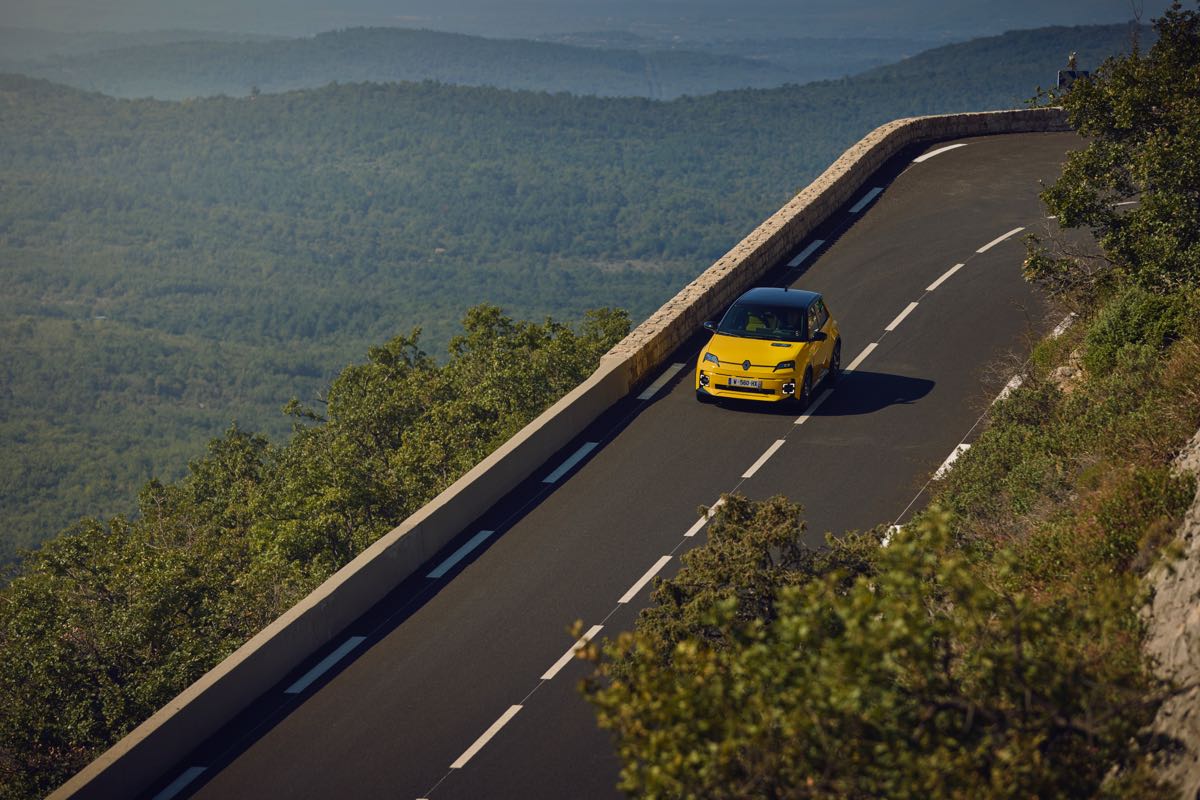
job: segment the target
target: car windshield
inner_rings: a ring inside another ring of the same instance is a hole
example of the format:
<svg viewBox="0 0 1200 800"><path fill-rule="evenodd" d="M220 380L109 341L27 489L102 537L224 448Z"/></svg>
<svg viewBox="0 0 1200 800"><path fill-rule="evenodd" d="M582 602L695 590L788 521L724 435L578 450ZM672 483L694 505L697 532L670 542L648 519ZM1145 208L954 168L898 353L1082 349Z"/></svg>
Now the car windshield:
<svg viewBox="0 0 1200 800"><path fill-rule="evenodd" d="M805 309L797 307L758 305L739 303L729 309L718 325L717 332L726 335L779 341L800 342L806 340L805 321L806 317Z"/></svg>

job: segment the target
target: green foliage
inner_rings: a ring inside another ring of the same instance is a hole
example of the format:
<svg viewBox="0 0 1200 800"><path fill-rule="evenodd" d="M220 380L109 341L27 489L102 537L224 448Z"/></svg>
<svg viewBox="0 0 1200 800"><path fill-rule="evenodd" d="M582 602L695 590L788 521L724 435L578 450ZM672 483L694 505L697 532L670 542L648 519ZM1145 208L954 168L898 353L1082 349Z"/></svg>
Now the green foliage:
<svg viewBox="0 0 1200 800"><path fill-rule="evenodd" d="M826 570L792 574L774 583L773 613L762 617L733 592L704 601L700 620L721 636L665 640L639 622L637 634L625 634L607 650L611 661L587 687L602 726L614 732L622 762L621 789L641 797L765 798L770 797L1084 797L1096 794L1111 764L1134 761L1127 744L1147 720L1146 680L1138 662L1106 660L1102 651L1078 649L1077 641L1107 642L1119 636L1118 622L1087 605L1041 601L1029 593L1005 588L1005 577L1022 569L1011 552L996 556L997 580L989 580L952 544L950 518L935 509L894 537L889 546L852 560L866 569L847 573L832 558ZM673 582L720 581L710 566L693 559L675 580L664 582L656 594L662 599ZM744 545L766 558L770 547L751 525L742 532ZM1148 780L1141 780L1142 797L1171 796ZM660 605L653 616L678 616L678 611Z"/></svg>
<svg viewBox="0 0 1200 800"><path fill-rule="evenodd" d="M1164 295L1150 292L1137 286L1128 286L1104 305L1086 338L1083 363L1092 374L1101 375L1111 371L1117 365L1119 353L1125 348L1147 345L1161 350L1178 338L1190 314L1200 310L1200 304L1189 302L1187 297L1176 294Z"/></svg>
<svg viewBox="0 0 1200 800"><path fill-rule="evenodd" d="M876 124L912 114L1010 106L1050 73L1061 52L1117 53L1128 38L1120 27L1023 32L938 49L852 79L658 102L420 84L329 85L317 90L174 103L118 100L16 76L0 76L0 329L7 345L0 353L0 561L88 514L133 513L136 487L153 475L178 478L188 458L233 420L277 438L287 432L276 411L288 396L313 406L318 390L367 346L419 325L430 352L443 352L467 309L482 302L501 305L523 318L581 319L587 307L625 307L636 320L650 313ZM358 30L307 41L329 58L313 59L314 68L357 55L339 44L364 39L379 53L394 34ZM290 52L304 43L229 42L230 52ZM161 50L183 63L194 49L175 42Z"/></svg>
<svg viewBox="0 0 1200 800"><path fill-rule="evenodd" d="M1073 127L1088 140L1088 147L1070 155L1059 180L1041 195L1062 226L1091 228L1104 248L1113 267L1100 271L1075 259L1053 256L1034 243L1026 274L1061 288L1086 288L1110 271L1159 293L1200 282L1200 14L1174 3L1154 25L1158 38L1146 54L1138 51L1105 62L1089 80L1076 82L1065 94L1047 99L1066 108ZM1115 203L1133 198L1140 202L1130 210L1118 209Z"/></svg>
<svg viewBox="0 0 1200 800"><path fill-rule="evenodd" d="M209 444L207 455L190 463L187 474L175 483L149 482L141 492L137 518L85 519L28 556L0 592L0 798L43 795L177 694L384 533L430 499L591 372L601 356L627 332L629 319L622 312L596 311L576 330L549 319L541 325L511 320L492 306L472 308L444 366L420 350L417 331L370 349L368 362L348 367L331 385L323 415L293 402L297 433L281 448L236 426Z"/></svg>

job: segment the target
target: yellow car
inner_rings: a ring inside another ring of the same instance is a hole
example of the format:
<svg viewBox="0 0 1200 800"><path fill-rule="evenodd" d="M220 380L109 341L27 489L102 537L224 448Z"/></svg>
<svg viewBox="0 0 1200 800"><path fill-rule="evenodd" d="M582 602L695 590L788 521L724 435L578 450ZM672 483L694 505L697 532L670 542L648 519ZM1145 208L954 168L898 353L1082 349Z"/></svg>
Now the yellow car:
<svg viewBox="0 0 1200 800"><path fill-rule="evenodd" d="M820 294L801 290L773 288L755 288L743 294L717 323L707 321L703 326L714 334L698 356L695 385L698 401L709 402L720 397L772 402L793 401L804 407L811 401L813 388L822 382L831 384L837 379L841 365L841 342L837 323L830 314Z"/></svg>

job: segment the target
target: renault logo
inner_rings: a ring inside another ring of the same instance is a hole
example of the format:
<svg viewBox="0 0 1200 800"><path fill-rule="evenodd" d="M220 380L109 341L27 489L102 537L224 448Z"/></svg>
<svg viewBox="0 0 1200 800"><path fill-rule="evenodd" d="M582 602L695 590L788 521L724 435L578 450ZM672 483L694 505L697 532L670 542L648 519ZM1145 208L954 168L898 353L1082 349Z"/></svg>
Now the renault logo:
<svg viewBox="0 0 1200 800"><path fill-rule="evenodd" d="M748 371L751 367L751 363L748 359L742 362L742 367L744 371Z"/></svg>

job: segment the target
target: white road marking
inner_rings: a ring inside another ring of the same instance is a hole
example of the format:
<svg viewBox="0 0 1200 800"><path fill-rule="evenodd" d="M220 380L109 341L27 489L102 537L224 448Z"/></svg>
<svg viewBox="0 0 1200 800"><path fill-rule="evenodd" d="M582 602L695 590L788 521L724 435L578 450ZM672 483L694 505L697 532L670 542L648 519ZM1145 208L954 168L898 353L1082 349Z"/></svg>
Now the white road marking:
<svg viewBox="0 0 1200 800"><path fill-rule="evenodd" d="M1074 320L1075 314L1072 312L1067 315L1053 330L1050 334L1051 338L1058 338L1070 327Z"/></svg>
<svg viewBox="0 0 1200 800"><path fill-rule="evenodd" d="M637 595L670 560L672 556L668 555L660 558L617 602L621 604L626 604L636 597Z"/></svg>
<svg viewBox="0 0 1200 800"><path fill-rule="evenodd" d="M938 469L933 476L933 480L940 480L948 473L952 466L963 453L970 449L971 445L966 443L961 443L955 448Z"/></svg>
<svg viewBox="0 0 1200 800"><path fill-rule="evenodd" d="M775 441L742 476L743 479L751 478L786 441L781 439Z"/></svg>
<svg viewBox="0 0 1200 800"><path fill-rule="evenodd" d="M437 579L442 577L478 546L496 531L490 530L481 530L426 576L431 579Z"/></svg>
<svg viewBox="0 0 1200 800"><path fill-rule="evenodd" d="M885 327L885 331L894 331L909 314L918 306L918 302L911 302L903 311L899 313L895 319Z"/></svg>
<svg viewBox="0 0 1200 800"><path fill-rule="evenodd" d="M696 523L695 522L684 535L686 537L694 537L715 514L717 511L725 502L725 498L720 498L709 508L706 515L701 517Z"/></svg>
<svg viewBox="0 0 1200 800"><path fill-rule="evenodd" d="M546 681L551 680L569 663L574 659L578 651L587 645L602 629L603 625L595 625L590 628L579 640L542 675L541 680Z"/></svg>
<svg viewBox="0 0 1200 800"><path fill-rule="evenodd" d="M177 795L182 791L201 774L206 771L205 767L194 766L188 768L177 778L157 794L154 796L153 800L169 800Z"/></svg>
<svg viewBox="0 0 1200 800"><path fill-rule="evenodd" d="M851 213L859 213L879 195L883 191L883 187L875 187L869 191L848 211Z"/></svg>
<svg viewBox="0 0 1200 800"><path fill-rule="evenodd" d="M863 362L878 345L878 343L872 342L866 346L862 352L846 367L843 369L843 373L852 372L856 370L859 365Z"/></svg>
<svg viewBox="0 0 1200 800"><path fill-rule="evenodd" d="M598 446L599 442L587 442L552 473L543 479L543 483L553 484L559 480L593 450Z"/></svg>
<svg viewBox="0 0 1200 800"><path fill-rule="evenodd" d="M637 400L647 400L651 398L668 382L686 366L684 363L674 363L653 383L648 387L638 396Z"/></svg>
<svg viewBox="0 0 1200 800"><path fill-rule="evenodd" d="M833 389L826 389L823 393L810 403L804 414L797 418L794 422L795 425L801 425L810 418L832 393Z"/></svg>
<svg viewBox="0 0 1200 800"><path fill-rule="evenodd" d="M1140 203L1140 200L1133 200L1131 201L1126 201L1120 202L1115 204L1115 206L1124 206L1136 204Z"/></svg>
<svg viewBox="0 0 1200 800"><path fill-rule="evenodd" d="M980 248L975 252L979 253L983 253L1025 229L1024 227L1017 227L995 239Z"/></svg>
<svg viewBox="0 0 1200 800"><path fill-rule="evenodd" d="M963 267L966 265L962 263L958 263L951 268L934 282L927 287L926 291L934 291L943 283Z"/></svg>
<svg viewBox="0 0 1200 800"><path fill-rule="evenodd" d="M788 267L797 267L825 243L824 239L817 239L812 242L800 253L787 264Z"/></svg>
<svg viewBox="0 0 1200 800"><path fill-rule="evenodd" d="M945 146L927 153L914 159L913 158L913 163L922 163L927 160L940 154L958 148L967 146L967 143L958 143Z"/></svg>
<svg viewBox="0 0 1200 800"><path fill-rule="evenodd" d="M480 751L524 706L518 705L513 705L498 719L454 762L450 765L450 769L461 769L468 763L470 759Z"/></svg>
<svg viewBox="0 0 1200 800"><path fill-rule="evenodd" d="M1017 389L1023 384L1024 376L1018 374L1011 379L1000 392L997 397L993 400L993 404L1001 401L1007 398Z"/></svg>
<svg viewBox="0 0 1200 800"><path fill-rule="evenodd" d="M327 656L307 673L290 686L284 690L284 694L299 694L365 640L365 636L352 636L338 648Z"/></svg>

